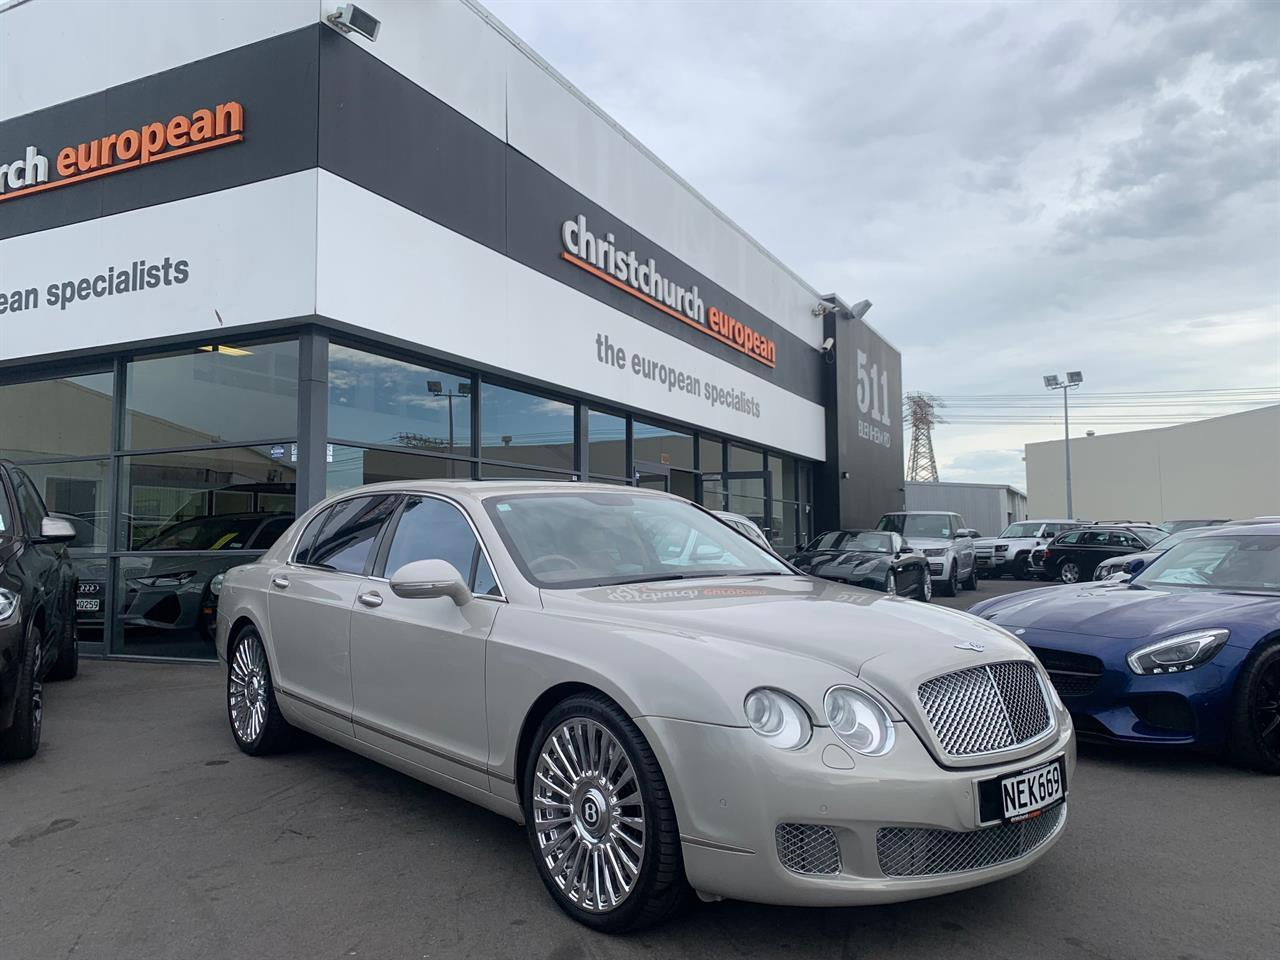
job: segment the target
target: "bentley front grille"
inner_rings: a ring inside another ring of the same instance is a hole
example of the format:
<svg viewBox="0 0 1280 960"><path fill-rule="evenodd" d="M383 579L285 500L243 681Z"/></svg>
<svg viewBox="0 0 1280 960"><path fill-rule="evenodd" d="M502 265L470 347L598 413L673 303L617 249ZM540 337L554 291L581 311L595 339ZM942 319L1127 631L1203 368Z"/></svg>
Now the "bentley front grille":
<svg viewBox="0 0 1280 960"><path fill-rule="evenodd" d="M1015 860L1030 853L1051 838L1065 821L1066 805L1061 804L1031 819L1016 823L996 825L967 832L960 832L934 828L884 827L877 831L877 852L881 870L887 877L924 877L978 870Z"/></svg>
<svg viewBox="0 0 1280 960"><path fill-rule="evenodd" d="M1001 662L967 669L933 678L918 686L918 698L943 750L949 757L962 758L1008 750L1038 739L1052 727L1052 715L1034 665L1027 662Z"/></svg>

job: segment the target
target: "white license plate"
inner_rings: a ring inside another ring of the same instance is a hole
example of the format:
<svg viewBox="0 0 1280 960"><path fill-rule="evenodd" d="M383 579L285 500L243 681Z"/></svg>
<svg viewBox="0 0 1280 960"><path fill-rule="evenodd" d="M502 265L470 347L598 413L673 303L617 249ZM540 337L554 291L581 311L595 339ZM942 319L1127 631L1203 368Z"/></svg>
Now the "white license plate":
<svg viewBox="0 0 1280 960"><path fill-rule="evenodd" d="M1003 778L1000 782L1000 790L1005 820L1012 822L1026 819L1063 799L1065 788L1062 773L1062 766L1057 760L1032 770Z"/></svg>
<svg viewBox="0 0 1280 960"><path fill-rule="evenodd" d="M94 598L91 599L77 598L76 603L76 607L77 611L96 612L100 612L100 599Z"/></svg>

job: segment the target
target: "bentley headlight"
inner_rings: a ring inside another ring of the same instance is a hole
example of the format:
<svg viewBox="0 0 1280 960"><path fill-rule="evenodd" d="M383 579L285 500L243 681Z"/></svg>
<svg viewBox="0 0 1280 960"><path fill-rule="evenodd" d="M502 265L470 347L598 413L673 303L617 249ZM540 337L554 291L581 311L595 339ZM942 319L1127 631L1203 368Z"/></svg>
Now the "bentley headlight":
<svg viewBox="0 0 1280 960"><path fill-rule="evenodd" d="M1141 675L1154 675L1189 671L1209 661L1227 641L1229 634L1228 629L1210 629L1183 634L1161 640L1131 651L1126 658L1132 672Z"/></svg>
<svg viewBox="0 0 1280 960"><path fill-rule="evenodd" d="M858 753L868 756L882 756L893 748L895 737L893 722L884 707L866 694L847 686L836 686L827 692L824 705L830 727L843 742Z"/></svg>
<svg viewBox="0 0 1280 960"><path fill-rule="evenodd" d="M808 743L811 735L811 724L807 713L801 705L788 695L770 688L757 688L749 693L744 700L744 710L748 723L755 732L777 748L786 750L797 749Z"/></svg>
<svg viewBox="0 0 1280 960"><path fill-rule="evenodd" d="M17 610L19 598L18 594L5 588L0 588L0 621L8 619Z"/></svg>

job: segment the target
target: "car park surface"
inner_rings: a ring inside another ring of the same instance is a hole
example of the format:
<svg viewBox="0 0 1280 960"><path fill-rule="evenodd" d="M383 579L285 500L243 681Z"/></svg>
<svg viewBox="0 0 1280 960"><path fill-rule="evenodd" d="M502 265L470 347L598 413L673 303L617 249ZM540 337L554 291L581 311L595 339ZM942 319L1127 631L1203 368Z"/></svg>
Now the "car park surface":
<svg viewBox="0 0 1280 960"><path fill-rule="evenodd" d="M573 924L545 896L518 826L349 752L313 740L296 753L266 761L241 755L226 733L222 671L214 666L85 661L76 684L51 686L44 748L33 761L0 768L0 886L6 910L0 930L0 956L39 960L74 957L185 960L356 958L699 958L817 958L907 956L921 960L985 960L992 957L1257 960L1274 956L1280 849L1274 780L1186 755L1083 745L1072 791L1072 823L1059 844L1035 867L1010 880L948 896L896 905L817 910L728 902L700 906L667 926L625 938L606 937Z"/></svg>

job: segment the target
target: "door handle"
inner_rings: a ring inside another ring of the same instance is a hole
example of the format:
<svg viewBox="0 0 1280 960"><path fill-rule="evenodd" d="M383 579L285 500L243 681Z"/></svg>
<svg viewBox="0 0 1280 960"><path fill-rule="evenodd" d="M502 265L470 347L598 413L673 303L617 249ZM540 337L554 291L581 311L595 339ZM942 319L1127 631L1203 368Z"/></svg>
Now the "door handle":
<svg viewBox="0 0 1280 960"><path fill-rule="evenodd" d="M374 608L381 606L384 600L375 590L358 596L358 601L367 607Z"/></svg>
<svg viewBox="0 0 1280 960"><path fill-rule="evenodd" d="M276 576L272 578L271 582L274 587L281 589L287 589L290 584L288 577Z"/></svg>

